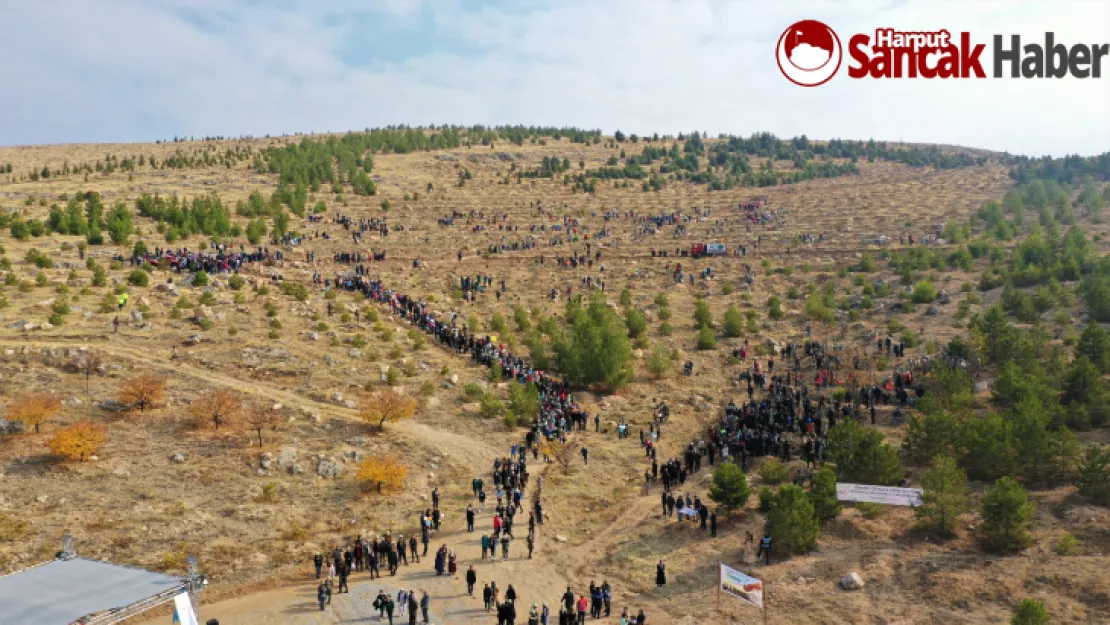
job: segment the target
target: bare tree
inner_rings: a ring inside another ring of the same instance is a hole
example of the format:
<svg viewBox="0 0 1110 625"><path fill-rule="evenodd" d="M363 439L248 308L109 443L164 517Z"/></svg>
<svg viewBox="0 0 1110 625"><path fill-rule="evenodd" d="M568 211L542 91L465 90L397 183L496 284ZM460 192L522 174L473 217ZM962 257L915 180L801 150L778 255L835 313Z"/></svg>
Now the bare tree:
<svg viewBox="0 0 1110 625"><path fill-rule="evenodd" d="M103 366L103 358L98 352L86 351L79 354L73 361L72 366L86 378L86 399L88 415L91 417L92 407L93 403L91 399L91 375L98 372Z"/></svg>
<svg viewBox="0 0 1110 625"><path fill-rule="evenodd" d="M263 445L263 430L267 428L273 428L280 422L280 411L265 406L260 404L254 404L245 408L244 415L244 420L247 425L257 433L260 449Z"/></svg>

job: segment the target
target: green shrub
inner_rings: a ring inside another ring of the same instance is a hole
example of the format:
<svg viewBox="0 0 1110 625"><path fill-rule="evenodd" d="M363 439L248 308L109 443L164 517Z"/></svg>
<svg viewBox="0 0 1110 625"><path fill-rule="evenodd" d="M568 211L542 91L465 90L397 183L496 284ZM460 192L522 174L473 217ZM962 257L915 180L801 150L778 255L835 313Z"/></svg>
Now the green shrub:
<svg viewBox="0 0 1110 625"><path fill-rule="evenodd" d="M880 504L868 502L858 502L856 507L865 519L872 520L879 518L885 513L885 508Z"/></svg>
<svg viewBox="0 0 1110 625"><path fill-rule="evenodd" d="M482 386L475 382L465 384L463 389L465 397L472 399L479 399L486 393Z"/></svg>
<svg viewBox="0 0 1110 625"><path fill-rule="evenodd" d="M528 313L524 308L518 306L514 308L513 314L514 322L519 332L526 332L530 329L531 325Z"/></svg>
<svg viewBox="0 0 1110 625"><path fill-rule="evenodd" d="M937 299L938 295L937 290L930 281L920 281L915 286L911 298L912 302L917 303L931 303Z"/></svg>
<svg viewBox="0 0 1110 625"><path fill-rule="evenodd" d="M661 378L667 374L673 365L673 360L668 353L663 347L656 345L651 351L647 358L647 367L652 376L657 379Z"/></svg>
<svg viewBox="0 0 1110 625"><path fill-rule="evenodd" d="M1079 550L1079 544L1077 539L1070 533L1065 531L1058 539L1053 548L1054 552L1058 555L1063 556L1072 556L1078 554Z"/></svg>
<svg viewBox="0 0 1110 625"><path fill-rule="evenodd" d="M39 268L44 269L54 268L54 264L52 260L49 256L35 248L32 248L26 253L25 260Z"/></svg>
<svg viewBox="0 0 1110 625"><path fill-rule="evenodd" d="M774 499L774 490L767 486L761 486L758 492L759 506L759 511L766 514L766 513L770 512Z"/></svg>
<svg viewBox="0 0 1110 625"><path fill-rule="evenodd" d="M734 306L730 306L725 313L723 323L723 329L725 337L734 338L742 336L743 330L743 320L741 314Z"/></svg>
<svg viewBox="0 0 1110 625"><path fill-rule="evenodd" d="M202 305L211 306L217 304L217 299L213 292L204 292L198 297L198 302Z"/></svg>
<svg viewBox="0 0 1110 625"><path fill-rule="evenodd" d="M1015 609L1014 614L1011 620L1011 625L1049 625L1051 621L1046 611L1042 602L1027 598L1022 600L1021 604Z"/></svg>
<svg viewBox="0 0 1110 625"><path fill-rule="evenodd" d="M697 327L712 327L713 323L712 314L706 301L702 298L699 297L695 305L694 319Z"/></svg>
<svg viewBox="0 0 1110 625"><path fill-rule="evenodd" d="M210 282L209 275L203 270L196 273L193 281L192 286L200 288L208 286Z"/></svg>
<svg viewBox="0 0 1110 625"><path fill-rule="evenodd" d="M481 417L489 419L503 415L505 411L504 405L498 397L493 393L485 393L479 401L479 413Z"/></svg>
<svg viewBox="0 0 1110 625"><path fill-rule="evenodd" d="M533 384L523 385L516 383L511 383L509 389L509 397L508 414L514 417L517 423L525 423L532 420L539 412L539 393L537 387Z"/></svg>
<svg viewBox="0 0 1110 625"><path fill-rule="evenodd" d="M630 308L625 311L625 322L628 332L629 337L634 339L642 337L646 331L647 322L643 314L638 310Z"/></svg>
<svg viewBox="0 0 1110 625"><path fill-rule="evenodd" d="M766 484L775 485L785 482L789 479L790 472L789 467L778 460L774 458L768 458L762 462L759 468L759 472L762 482Z"/></svg>
<svg viewBox="0 0 1110 625"><path fill-rule="evenodd" d="M773 320L780 320L785 317L785 314L781 307L781 302L777 296L771 296L768 300L768 317Z"/></svg>
<svg viewBox="0 0 1110 625"><path fill-rule="evenodd" d="M697 350L711 350L716 348L716 339L712 330L707 324L699 330L697 337Z"/></svg>
<svg viewBox="0 0 1110 625"><path fill-rule="evenodd" d="M241 289L245 285L245 281L240 275L234 275L229 278L228 283L229 288L236 291Z"/></svg>

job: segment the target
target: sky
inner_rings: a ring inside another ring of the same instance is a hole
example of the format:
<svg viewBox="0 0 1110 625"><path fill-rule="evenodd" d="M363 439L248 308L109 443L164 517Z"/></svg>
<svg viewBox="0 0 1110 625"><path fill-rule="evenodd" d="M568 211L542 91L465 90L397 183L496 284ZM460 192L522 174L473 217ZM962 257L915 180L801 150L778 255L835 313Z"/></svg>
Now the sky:
<svg viewBox="0 0 1110 625"><path fill-rule="evenodd" d="M1110 3L1105 0L886 0L778 2L735 0L279 0L51 0L47 2L4 2L0 31L0 144L151 141L179 136L236 136L356 130L393 124L513 124L567 126L642 134L700 131L744 135L767 131L783 137L866 139L954 144L1038 156L1110 152L1110 58L1100 79L984 80L851 80L846 65L825 85L808 89L792 84L778 71L774 46L783 30L800 19L821 19L838 33L845 47L851 35L885 27L909 31L969 31L975 41L989 44L994 34L1020 34L1023 43L1042 40L1049 29L1064 43L1110 43Z"/></svg>

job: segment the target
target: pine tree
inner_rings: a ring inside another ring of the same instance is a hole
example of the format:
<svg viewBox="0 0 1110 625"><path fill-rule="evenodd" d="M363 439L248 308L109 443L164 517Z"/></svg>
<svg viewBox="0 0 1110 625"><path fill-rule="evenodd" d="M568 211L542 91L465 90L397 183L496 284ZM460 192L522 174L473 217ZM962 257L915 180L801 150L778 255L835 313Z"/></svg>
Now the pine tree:
<svg viewBox="0 0 1110 625"><path fill-rule="evenodd" d="M819 525L812 502L804 490L800 487L793 485L784 485L775 493L768 516L772 544L783 553L798 554L807 552L815 548L819 534Z"/></svg>
<svg viewBox="0 0 1110 625"><path fill-rule="evenodd" d="M838 423L836 427L831 429L828 438L828 460L835 464L837 476L843 481L882 485L895 484L905 476L896 450L884 441L882 433L876 430L865 429L854 420L847 419Z"/></svg>
<svg viewBox="0 0 1110 625"><path fill-rule="evenodd" d="M725 336L730 338L734 338L742 336L743 328L743 322L742 317L738 310L734 306L730 306L725 313L723 321L723 328Z"/></svg>
<svg viewBox="0 0 1110 625"><path fill-rule="evenodd" d="M948 456L938 455L932 460L932 468L924 472L921 477L923 489L922 504L915 509L915 514L942 536L952 535L958 527L959 515L967 510L969 500L966 474L958 467L954 459Z"/></svg>
<svg viewBox="0 0 1110 625"><path fill-rule="evenodd" d="M1031 525L1034 508L1022 486L1011 477L1003 477L988 489L984 497L981 515L983 519L982 530L984 547L990 551L1005 553L1010 553L1022 550L1030 544L1031 538L1028 529Z"/></svg>
<svg viewBox="0 0 1110 625"><path fill-rule="evenodd" d="M836 473L829 467L823 467L813 475L813 485L809 493L816 516L821 523L825 523L837 517L842 508L836 493Z"/></svg>
<svg viewBox="0 0 1110 625"><path fill-rule="evenodd" d="M712 483L709 489L708 497L730 513L743 508L746 504L751 494L751 489L748 483L746 475L737 464L727 462L718 466L712 477Z"/></svg>

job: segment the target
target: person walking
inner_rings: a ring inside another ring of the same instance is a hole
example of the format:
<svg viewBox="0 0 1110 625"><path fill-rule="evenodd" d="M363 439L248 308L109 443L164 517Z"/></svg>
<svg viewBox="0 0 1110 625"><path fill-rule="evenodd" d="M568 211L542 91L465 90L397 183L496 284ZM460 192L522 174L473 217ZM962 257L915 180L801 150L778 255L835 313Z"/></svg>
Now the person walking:
<svg viewBox="0 0 1110 625"><path fill-rule="evenodd" d="M485 583L483 590L483 598L485 611L488 612L491 610L492 604L492 591L489 584Z"/></svg>
<svg viewBox="0 0 1110 625"><path fill-rule="evenodd" d="M349 593L348 582L348 578L350 571L348 565L342 564L338 573L338 584L337 593Z"/></svg>
<svg viewBox="0 0 1110 625"><path fill-rule="evenodd" d="M666 584L666 577L664 561L660 560L657 565L656 580L656 585L660 588Z"/></svg>
<svg viewBox="0 0 1110 625"><path fill-rule="evenodd" d="M584 464L588 466L588 448L584 446L583 446L581 450L581 454L583 458L584 462Z"/></svg>
<svg viewBox="0 0 1110 625"><path fill-rule="evenodd" d="M317 597L320 611L325 610L325 605L329 602L330 596L330 590L325 581L321 581L317 589Z"/></svg>
<svg viewBox="0 0 1110 625"><path fill-rule="evenodd" d="M473 532L474 530L475 512L469 503L467 506L466 512L467 532Z"/></svg>
<svg viewBox="0 0 1110 625"><path fill-rule="evenodd" d="M313 558L313 562L315 570L316 575L316 579L320 579L321 577L323 565L323 557L318 551Z"/></svg>
<svg viewBox="0 0 1110 625"><path fill-rule="evenodd" d="M393 618L395 607L394 601L389 595L385 595L384 600L384 609L386 616L389 625L393 625Z"/></svg>
<svg viewBox="0 0 1110 625"><path fill-rule="evenodd" d="M717 516L715 511L709 515L710 535L712 537L717 537Z"/></svg>
<svg viewBox="0 0 1110 625"><path fill-rule="evenodd" d="M472 564L468 569L466 575L466 579L468 590L468 595L473 596L473 590L476 583L476 573Z"/></svg>
<svg viewBox="0 0 1110 625"><path fill-rule="evenodd" d="M429 623L430 597L427 591L425 589L420 600L420 607L423 623L426 625L430 624Z"/></svg>

